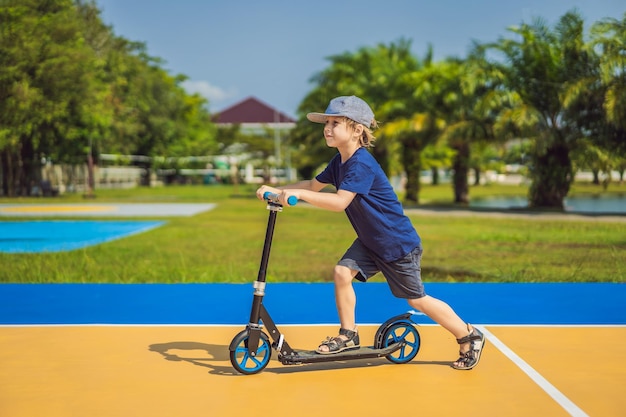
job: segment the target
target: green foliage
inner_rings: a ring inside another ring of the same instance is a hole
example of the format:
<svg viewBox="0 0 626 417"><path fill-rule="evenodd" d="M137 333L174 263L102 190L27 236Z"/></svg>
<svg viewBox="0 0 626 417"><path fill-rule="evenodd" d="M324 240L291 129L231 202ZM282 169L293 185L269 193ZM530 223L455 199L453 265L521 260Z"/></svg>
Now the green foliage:
<svg viewBox="0 0 626 417"><path fill-rule="evenodd" d="M626 128L626 75L624 51L626 43L626 12L620 20L613 18L607 18L595 23L591 28L592 38L591 45L599 51L599 60L600 78L603 85L606 89L603 104L608 120L614 127L622 132L622 141L624 141L623 133Z"/></svg>
<svg viewBox="0 0 626 417"><path fill-rule="evenodd" d="M422 65L410 52L411 42L402 39L389 45L380 44L375 47L364 47L353 53L346 53L328 58L331 63L327 69L315 75L312 80L318 84L307 96L301 104L299 110L302 116L311 109L324 109L331 98L344 95L357 95L369 103L379 120L384 120L383 128L374 134L380 139L371 150L387 174L391 174L398 170L394 163L401 162L408 178L407 185L411 191L406 198L416 201L419 185L419 175L421 170L419 151L433 139L424 133L419 140L399 126L412 123L408 120L414 114L419 102L414 95L410 78ZM312 127L309 122L299 123L293 136L302 146L301 151L310 154L306 157L298 156L298 161L306 161L310 173L332 154L325 146L319 127ZM395 125L390 124L397 121Z"/></svg>
<svg viewBox="0 0 626 417"><path fill-rule="evenodd" d="M77 12L71 0L55 0L43 3L32 1L7 3L0 8L3 20L0 45L0 67L4 68L0 82L0 153L3 157L2 172L4 191L10 194L15 192L14 186L25 188L36 173L42 158L53 158L61 162L72 161L78 152L82 152L87 142L86 138L99 130L97 114L102 110L97 99L103 95L103 86L97 81L97 63L95 54L85 42ZM13 161L13 169L7 168L8 161Z"/></svg>
<svg viewBox="0 0 626 417"><path fill-rule="evenodd" d="M624 58L626 47L626 15L594 22L587 39L582 18L574 11L565 13L552 28L539 18L510 28L510 36L485 44L475 43L466 58L448 58L435 63L431 46L421 59L411 54L411 41L404 39L331 56L328 67L311 77L315 86L298 106L299 122L289 138L293 164L304 178L313 177L335 152L325 145L320 126L306 121L306 112L323 110L333 96L357 94L370 103L382 125L373 153L388 175L406 175L406 203L419 203L421 170L446 165L453 173L454 203L467 203L471 189L467 182L469 170L479 171L494 167L493 150L507 140L520 139L529 145L523 159L532 182L529 197L533 206L559 208L569 191L575 166L592 166L599 170L616 169L623 174L626 164L626 76ZM236 129L217 131L206 109L206 100L197 95L188 95L181 86L186 76L167 73L160 59L148 55L144 44L119 37L103 21L93 0L6 0L0 3L0 186L4 195L28 195L31 182L38 182L43 162L83 164L89 154L107 153L144 155L149 162L169 157L200 156L227 150L232 143L246 143L246 151L266 160L272 153L271 143L261 135L244 135Z"/></svg>
<svg viewBox="0 0 626 417"><path fill-rule="evenodd" d="M584 154L581 148L596 147L607 152L611 160L604 163L605 167L614 166L622 172L626 153L625 73L624 66L626 14L622 20L607 18L593 25L590 40L585 38L583 20L574 10L564 14L552 28L540 18L510 28L511 35L486 44L475 43L467 59L450 58L437 62L432 62L432 49L421 61L412 56L406 40L331 57L329 66L311 79L317 85L300 105L301 119L293 135L301 145L297 161L307 168L300 171L304 177L329 158L315 127L305 121L304 114L313 109L323 109L329 99L337 95L358 94L371 104L382 126L373 152L389 175L403 173L406 177L405 203L419 202L420 170L440 165L441 153L433 152L436 147L446 146L454 152L454 158L449 165L453 173L454 202L465 203L469 200L468 171L494 168L493 158L485 157L487 151L508 140L520 139L529 144L524 153L524 171L529 173L532 184L529 197L534 207L562 208L573 178L572 154Z"/></svg>
<svg viewBox="0 0 626 417"><path fill-rule="evenodd" d="M0 6L0 66L4 69L0 74L0 183L5 195L28 195L30 182L39 182L41 162L49 159L56 163L76 164L86 162L88 152L98 153L102 149L109 153L136 154L150 156L165 154L176 156L208 153L215 150L214 129L206 109L206 101L197 95L189 96L180 85L185 76L172 76L160 67L160 60L147 56L144 45L115 36L111 29L102 23L99 11L93 2L62 0L38 1L4 1Z"/></svg>
<svg viewBox="0 0 626 417"><path fill-rule="evenodd" d="M563 208L563 200L567 195L574 176L572 156L579 149L593 143L600 144L606 136L607 118L600 112L603 92L599 87L599 56L584 38L583 20L576 12L572 11L562 16L553 28L548 27L542 19L537 18L531 23L509 28L516 38L502 38L495 42L481 47L501 54L492 60L491 65L503 74L504 86L515 94L509 108L503 108L501 114L513 122L505 129L531 141L532 145L528 167L532 183L529 193L530 206L537 207Z"/></svg>

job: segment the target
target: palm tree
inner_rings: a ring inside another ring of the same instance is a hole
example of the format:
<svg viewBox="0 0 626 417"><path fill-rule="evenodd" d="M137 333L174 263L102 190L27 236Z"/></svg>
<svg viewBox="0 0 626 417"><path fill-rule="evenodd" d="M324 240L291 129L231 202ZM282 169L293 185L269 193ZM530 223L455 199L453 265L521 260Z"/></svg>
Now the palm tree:
<svg viewBox="0 0 626 417"><path fill-rule="evenodd" d="M598 185L602 184L606 189L606 187L610 181L610 175L613 168L613 163L614 161L610 154L604 149L595 145L590 139L586 145L586 146L578 148L577 150L572 153L572 159L577 168L582 169L587 169L591 171L593 176L592 183ZM600 176L601 172L605 174L605 179L601 181Z"/></svg>
<svg viewBox="0 0 626 417"><path fill-rule="evenodd" d="M449 169L453 164L456 153L440 135L437 138L436 142L427 145L421 153L421 162L423 169L431 169L432 185L439 185L440 183L439 170L444 169Z"/></svg>
<svg viewBox="0 0 626 417"><path fill-rule="evenodd" d="M422 169L422 153L427 146L435 141L439 135L445 124L442 119L438 119L429 113L417 113L408 118L399 118L383 126L381 132L384 137L397 141L401 146L400 159L406 175L405 193L404 202L408 205L415 205L419 203L420 180L420 176Z"/></svg>
<svg viewBox="0 0 626 417"><path fill-rule="evenodd" d="M405 202L411 204L419 203L420 175L423 168L422 163L424 151L442 143L448 143L454 155L454 161L458 160L460 150L441 136L447 127L449 111L448 106L459 89L458 82L458 63L451 60L435 63L428 56L422 66L407 77L407 82L412 88L411 112L407 112L385 130L386 134L396 138L403 144L402 151L403 164L407 178Z"/></svg>
<svg viewBox="0 0 626 417"><path fill-rule="evenodd" d="M583 21L576 12L569 12L562 16L553 30L540 19L535 19L532 24L524 24L509 29L518 39L501 38L497 43L484 46L491 51L500 53L505 62L494 59L490 63L505 75L505 86L520 99L505 112L520 133L533 141L534 148L531 156L529 206L563 209L563 203L574 177L570 152L582 143L584 138L577 126L578 112L572 111L571 103L567 102L565 93L569 87L582 79L593 75L594 54L586 45L583 38Z"/></svg>
<svg viewBox="0 0 626 417"><path fill-rule="evenodd" d="M471 151L487 145L497 139L494 130L498 113L506 106L511 94L500 88L501 76L486 64L480 48L476 48L466 60L450 58L424 70L416 93L427 103L429 112L445 122L445 128L440 131L441 137L455 153L452 164L453 177L452 181L455 203L465 204L469 203L469 186L468 182L469 170L477 159L471 157Z"/></svg>
<svg viewBox="0 0 626 417"><path fill-rule="evenodd" d="M320 139L320 130L306 121L305 115L310 111L324 109L332 97L347 95L357 95L369 103L382 127L402 117L411 115L414 108L411 101L412 90L406 81L407 77L419 67L419 63L410 53L410 42L402 39L397 42L386 45L381 44L375 47L364 47L353 53L346 52L329 58L330 66L314 76L311 81L317 85L305 98L298 108L299 122L293 132L293 139L300 144L300 151L295 157L300 163L304 161L309 172L327 160L333 152L328 150ZM392 172L393 158L388 151L395 146L393 136L386 137L384 129L375 133L379 138L372 151L378 161L388 175Z"/></svg>
<svg viewBox="0 0 626 417"><path fill-rule="evenodd" d="M594 88L586 86L586 91L594 92L593 102L597 104L596 109L601 109L602 114L597 116L596 123L585 125L593 135L591 139L596 145L606 149L611 157L611 163L620 173L620 182L623 178L624 164L626 157L626 62L624 58L626 54L626 12L620 20L608 18L595 23L591 29L591 45L599 54L599 83L595 80Z"/></svg>
<svg viewBox="0 0 626 417"><path fill-rule="evenodd" d="M626 130L626 62L624 58L626 53L626 12L621 19L608 18L595 23L591 28L592 46L600 50L600 75L602 83L606 88L604 103L604 108L606 112L607 121L619 129Z"/></svg>

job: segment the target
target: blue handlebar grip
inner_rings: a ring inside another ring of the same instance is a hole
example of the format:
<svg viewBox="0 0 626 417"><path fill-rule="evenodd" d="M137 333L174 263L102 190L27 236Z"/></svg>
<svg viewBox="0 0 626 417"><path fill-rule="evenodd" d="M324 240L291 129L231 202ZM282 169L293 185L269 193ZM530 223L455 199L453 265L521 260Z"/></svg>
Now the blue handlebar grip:
<svg viewBox="0 0 626 417"><path fill-rule="evenodd" d="M278 200L278 194L272 193L268 191L266 191L263 196L264 200L277 202ZM298 200L295 196L289 196L287 200L288 205L290 206L294 206L297 204Z"/></svg>

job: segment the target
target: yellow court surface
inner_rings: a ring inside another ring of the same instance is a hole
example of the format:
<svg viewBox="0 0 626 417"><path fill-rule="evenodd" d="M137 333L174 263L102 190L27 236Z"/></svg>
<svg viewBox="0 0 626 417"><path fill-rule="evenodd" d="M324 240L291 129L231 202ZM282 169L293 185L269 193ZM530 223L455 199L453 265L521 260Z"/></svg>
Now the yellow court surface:
<svg viewBox="0 0 626 417"><path fill-rule="evenodd" d="M228 346L232 338L243 328L239 326L162 326L66 325L44 326L0 326L0 417L16 417L219 416L253 415L315 417L330 415L368 416L412 415L431 416L626 416L626 404L621 396L626 383L626 365L621 356L626 335L626 326L559 327L481 326L488 340L480 363L473 371L454 371L449 365L457 356L456 341L441 327L428 325L417 327L421 337L421 348L416 358L408 364L393 364L383 358L379 359L286 366L278 363L275 351L267 368L257 375L237 374L230 363ZM336 326L293 326L280 328L295 349L312 349L325 337L337 332ZM362 346L372 343L376 326L360 326Z"/></svg>

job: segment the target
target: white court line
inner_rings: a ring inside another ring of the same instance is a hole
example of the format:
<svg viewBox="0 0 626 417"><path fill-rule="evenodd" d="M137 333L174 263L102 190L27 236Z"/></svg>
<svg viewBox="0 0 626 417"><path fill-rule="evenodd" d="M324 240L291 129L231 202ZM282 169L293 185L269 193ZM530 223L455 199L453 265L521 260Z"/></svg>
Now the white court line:
<svg viewBox="0 0 626 417"><path fill-rule="evenodd" d="M525 373L564 409L572 416L577 417L589 417L588 415L542 376L512 350L502 342L488 330L481 326L475 326L482 331L487 339L507 357Z"/></svg>

